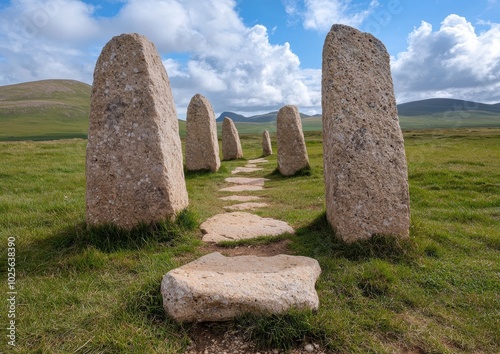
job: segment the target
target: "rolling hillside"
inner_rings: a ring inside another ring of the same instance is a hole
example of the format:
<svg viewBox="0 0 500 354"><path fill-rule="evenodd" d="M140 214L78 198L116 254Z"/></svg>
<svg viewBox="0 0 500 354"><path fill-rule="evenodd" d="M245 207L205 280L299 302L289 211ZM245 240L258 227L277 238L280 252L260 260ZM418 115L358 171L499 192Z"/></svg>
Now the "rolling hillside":
<svg viewBox="0 0 500 354"><path fill-rule="evenodd" d="M91 86L77 81L69 80L43 80L0 87L0 140L48 140L62 138L85 138L87 134L90 103Z"/></svg>
<svg viewBox="0 0 500 354"><path fill-rule="evenodd" d="M46 140L76 138L87 138L91 86L77 81L67 80L44 80L0 87L0 141L27 140ZM400 104L398 108L401 128L405 130L416 129L430 129L471 127L500 127L500 104L490 105L467 101L448 99L431 99ZM259 134L266 129L272 133L276 131L276 119L277 111L265 114L248 117L231 112L223 112L217 119L219 127L224 117L229 116L234 120L241 134ZM310 116L301 114L304 131L314 131L321 130L321 115ZM185 135L185 121L179 121L181 137Z"/></svg>

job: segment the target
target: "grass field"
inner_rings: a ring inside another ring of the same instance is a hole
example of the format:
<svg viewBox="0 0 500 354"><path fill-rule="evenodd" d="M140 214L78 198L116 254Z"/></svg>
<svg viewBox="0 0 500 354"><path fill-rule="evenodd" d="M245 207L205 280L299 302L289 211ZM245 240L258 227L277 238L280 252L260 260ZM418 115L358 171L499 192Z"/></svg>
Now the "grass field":
<svg viewBox="0 0 500 354"><path fill-rule="evenodd" d="M252 193L270 200L271 206L257 211L259 215L278 218L291 224L298 232L290 238L289 253L314 257L319 261L323 272L317 284L320 301L319 312L302 314L292 326L307 324L306 336L312 336L334 353L499 353L500 342L500 128L405 132L405 140L409 171L412 220L410 241L397 243L385 238L348 246L337 241L325 222L321 133L305 132L312 169L309 175L287 178L274 174L276 155L271 156L263 174L271 179L263 191ZM15 238L16 262L16 348L8 347L5 329L0 342L0 352L29 353L178 353L187 347L192 325L179 325L166 318L162 310L159 286L163 274L203 254L198 228L194 225L223 210L224 202L216 198L218 189L234 167L243 165L244 161L225 162L217 174L190 174L186 176L191 208L177 224L151 231L138 230L136 234L92 233L85 229L85 139L41 142L0 142L0 211L1 293L7 298L7 246L9 237ZM257 157L261 154L260 136L241 135L245 158ZM0 312L1 327L8 328L6 305ZM230 322L228 329L239 324Z"/></svg>

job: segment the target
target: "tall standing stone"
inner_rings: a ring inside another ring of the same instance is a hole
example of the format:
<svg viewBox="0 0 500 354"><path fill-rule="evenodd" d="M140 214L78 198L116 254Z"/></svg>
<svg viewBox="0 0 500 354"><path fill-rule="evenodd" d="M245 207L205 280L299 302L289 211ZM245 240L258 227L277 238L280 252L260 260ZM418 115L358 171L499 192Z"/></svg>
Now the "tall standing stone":
<svg viewBox="0 0 500 354"><path fill-rule="evenodd" d="M347 242L370 238L374 235L381 234L405 237L409 235L410 216L407 168L403 138L399 123L390 68L389 56L384 45L377 39L371 35L343 25L334 25L326 38L323 49L322 88L324 171L326 194L327 218L330 224L340 238Z"/></svg>
<svg viewBox="0 0 500 354"><path fill-rule="evenodd" d="M217 129L215 117L213 109L209 101L203 95L197 94L191 99L187 110L186 127L186 168L191 171L204 170L209 170L213 172L217 171L221 164L219 156L219 148L217 134Z"/></svg>
<svg viewBox="0 0 500 354"><path fill-rule="evenodd" d="M272 155L273 151L272 152L272 148L269 131L267 130L265 130L262 135L262 142L263 156L267 156Z"/></svg>
<svg viewBox="0 0 500 354"><path fill-rule="evenodd" d="M231 118L225 117L223 122L222 129L222 144L223 160L232 160L242 158L243 156L239 135L236 127Z"/></svg>
<svg viewBox="0 0 500 354"><path fill-rule="evenodd" d="M290 105L286 105L279 110L277 117L277 151L278 167L279 171L282 175L289 176L293 175L301 170L309 167L309 161L304 136L302 128L302 124L299 112L296 106Z"/></svg>
<svg viewBox="0 0 500 354"><path fill-rule="evenodd" d="M176 111L167 74L155 46L144 36L137 34L122 34L111 39L102 50L95 67L91 101L90 121L86 161L86 213L88 226L109 223L125 228L130 228L142 222L147 223L173 218L188 205L188 197L184 177L181 145Z"/></svg>

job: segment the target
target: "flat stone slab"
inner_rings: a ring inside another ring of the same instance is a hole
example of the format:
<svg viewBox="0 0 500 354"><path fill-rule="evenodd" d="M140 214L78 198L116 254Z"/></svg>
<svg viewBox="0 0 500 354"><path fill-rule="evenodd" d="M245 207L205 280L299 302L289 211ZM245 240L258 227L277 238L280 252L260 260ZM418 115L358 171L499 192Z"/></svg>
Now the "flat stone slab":
<svg viewBox="0 0 500 354"><path fill-rule="evenodd" d="M254 185L263 186L265 182L265 181L269 181L269 179L263 178L257 178L237 177L229 177L225 179L226 182L235 184L244 185Z"/></svg>
<svg viewBox="0 0 500 354"><path fill-rule="evenodd" d="M219 198L219 199L229 201L233 201L248 202L258 200L262 199L260 198L262 197L254 196L247 196L231 195L233 196L228 196Z"/></svg>
<svg viewBox="0 0 500 354"><path fill-rule="evenodd" d="M234 257L226 257L217 252L204 256L195 261L168 272L163 278L161 285L161 292L165 311L172 318L180 322L224 321L249 313L259 314L264 313L280 314L292 309L307 309L316 310L319 306L319 300L315 287L315 283L321 272L320 266L315 259L299 256L279 255L272 257L242 256Z"/></svg>
<svg viewBox="0 0 500 354"><path fill-rule="evenodd" d="M242 212L233 212L229 213L219 214L210 218L199 226L203 234L203 242L213 242L230 241L254 238L262 236L277 236L286 233L295 233L294 229L285 222L269 218L263 218L253 214Z"/></svg>
<svg viewBox="0 0 500 354"><path fill-rule="evenodd" d="M270 162L269 161L263 158L257 158L259 159L248 160L249 165L250 164L266 163Z"/></svg>
<svg viewBox="0 0 500 354"><path fill-rule="evenodd" d="M244 173L249 173L258 171L262 171L264 169L262 168L249 167L245 166L246 167L238 167L231 172L231 174Z"/></svg>
<svg viewBox="0 0 500 354"><path fill-rule="evenodd" d="M219 191L226 192L231 192L250 191L258 191L263 189L263 186L251 185L235 185L237 186L228 187L220 189Z"/></svg>
<svg viewBox="0 0 500 354"><path fill-rule="evenodd" d="M224 208L225 210L234 211L251 210L255 209L269 206L269 204L265 203L247 202L245 203L236 204L229 206L225 206Z"/></svg>

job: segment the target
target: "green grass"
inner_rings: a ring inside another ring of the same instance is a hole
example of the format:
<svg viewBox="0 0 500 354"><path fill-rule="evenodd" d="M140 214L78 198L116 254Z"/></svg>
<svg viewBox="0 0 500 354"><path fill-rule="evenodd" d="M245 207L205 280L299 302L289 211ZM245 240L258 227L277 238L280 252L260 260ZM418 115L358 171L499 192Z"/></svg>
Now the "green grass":
<svg viewBox="0 0 500 354"><path fill-rule="evenodd" d="M412 219L409 239L404 241L381 237L347 246L336 239L325 220L321 133L305 132L311 166L310 174L287 178L275 174L276 155L269 156L263 170L249 175L269 177L265 190L248 193L260 196L272 205L254 213L284 220L296 228L297 234L280 237L290 239L290 253L316 258L323 271L317 285L321 305L317 313L292 313L280 316L246 318L226 325L244 331L262 346L286 347L309 339L326 346L333 353L472 353L498 353L500 340L500 129L487 128L406 132L405 140L409 171ZM246 161L225 161L218 174L192 173L186 176L191 208L175 224L161 223L155 227L142 227L131 234L110 228L88 230L85 226L85 141L77 139L46 142L0 142L0 243L7 245L7 237L16 237L17 345L13 353L179 353L187 347L189 329L168 319L163 312L159 287L163 275L170 270L202 255L198 223L223 210L219 189L234 167L243 165ZM260 136L241 135L246 160L261 155ZM6 262L0 269L1 293L7 293ZM0 351L7 351L6 336L1 336ZM4 309L0 314L2 326L8 323ZM263 238L251 244L262 245L273 241ZM1 259L6 259L6 245L0 248Z"/></svg>
<svg viewBox="0 0 500 354"><path fill-rule="evenodd" d="M90 99L91 87L84 83L68 80L44 80L0 87L0 141L37 140L45 140L79 138L86 138L88 129L88 119L90 107Z"/></svg>

